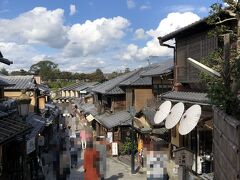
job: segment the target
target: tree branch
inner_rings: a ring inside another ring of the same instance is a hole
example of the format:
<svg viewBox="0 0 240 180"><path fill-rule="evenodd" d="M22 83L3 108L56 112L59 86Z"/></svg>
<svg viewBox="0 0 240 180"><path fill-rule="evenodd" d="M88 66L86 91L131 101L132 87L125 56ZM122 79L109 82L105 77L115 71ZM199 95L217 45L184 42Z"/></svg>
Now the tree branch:
<svg viewBox="0 0 240 180"><path fill-rule="evenodd" d="M238 20L234 17L233 18L229 18L218 22L214 24L217 25L222 24L228 21L234 20Z"/></svg>

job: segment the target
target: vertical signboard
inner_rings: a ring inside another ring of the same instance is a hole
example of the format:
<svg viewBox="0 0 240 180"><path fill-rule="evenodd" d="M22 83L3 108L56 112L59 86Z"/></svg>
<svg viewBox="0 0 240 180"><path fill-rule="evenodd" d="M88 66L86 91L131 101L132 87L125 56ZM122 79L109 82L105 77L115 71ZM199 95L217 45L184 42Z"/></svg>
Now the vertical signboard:
<svg viewBox="0 0 240 180"><path fill-rule="evenodd" d="M118 154L118 146L117 142L112 142L112 154L113 156L117 156Z"/></svg>
<svg viewBox="0 0 240 180"><path fill-rule="evenodd" d="M107 132L107 138L109 143L112 143L113 139L113 133L111 132Z"/></svg>

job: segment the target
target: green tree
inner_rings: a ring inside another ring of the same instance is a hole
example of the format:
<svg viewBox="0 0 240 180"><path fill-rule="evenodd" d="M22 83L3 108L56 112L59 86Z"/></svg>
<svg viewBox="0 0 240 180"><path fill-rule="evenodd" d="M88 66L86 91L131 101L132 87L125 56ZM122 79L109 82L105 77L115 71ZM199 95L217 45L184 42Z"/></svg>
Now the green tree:
<svg viewBox="0 0 240 180"><path fill-rule="evenodd" d="M2 69L1 67L0 73L4 75L7 75L8 77L9 73L4 67Z"/></svg>
<svg viewBox="0 0 240 180"><path fill-rule="evenodd" d="M240 111L238 95L238 91L240 87L240 10L240 6L239 1L229 0L224 1L228 6L223 8L222 4L218 3L212 5L209 18L207 19L207 23L213 27L214 27L212 31L210 31L209 35L218 37L220 47L206 59L203 59L203 63L216 70L221 74L221 78L213 78L203 73L203 80L207 83L208 89L208 94L213 104L217 105L224 110L228 114L233 115L240 118Z"/></svg>
<svg viewBox="0 0 240 180"><path fill-rule="evenodd" d="M32 65L30 68L29 72L35 75L40 75L43 79L44 81L48 80L52 80L57 78L57 76L56 76L59 71L58 66L57 64L53 63L54 62L47 60L43 60L45 61L40 61L37 63Z"/></svg>
<svg viewBox="0 0 240 180"><path fill-rule="evenodd" d="M100 82L104 82L105 81L105 77L102 71L100 70L102 69L97 68L95 72L91 74L88 75L90 76L88 76L90 80Z"/></svg>

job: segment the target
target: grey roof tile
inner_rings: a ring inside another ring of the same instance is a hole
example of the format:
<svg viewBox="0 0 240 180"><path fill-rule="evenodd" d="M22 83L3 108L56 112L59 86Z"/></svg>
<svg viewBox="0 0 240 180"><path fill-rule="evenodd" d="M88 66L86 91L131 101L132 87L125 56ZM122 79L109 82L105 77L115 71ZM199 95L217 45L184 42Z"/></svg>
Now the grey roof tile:
<svg viewBox="0 0 240 180"><path fill-rule="evenodd" d="M31 129L31 125L23 121L17 120L6 118L1 118L0 121L0 130L1 128L0 135L0 144L2 144L6 141L11 139L12 138L16 137L18 135L26 133L27 131Z"/></svg>
<svg viewBox="0 0 240 180"><path fill-rule="evenodd" d="M109 129L110 129L117 126L130 126L131 124L132 117L131 116L129 112L125 111L119 111L121 112L117 112L114 114L104 113L103 115L95 116L95 120L96 119L104 126Z"/></svg>
<svg viewBox="0 0 240 180"><path fill-rule="evenodd" d="M94 104L86 103L77 103L78 108L81 110L85 113L89 113L93 115L93 116L96 115L97 115L97 109Z"/></svg>
<svg viewBox="0 0 240 180"><path fill-rule="evenodd" d="M165 74L173 73L173 69L174 69L172 61L166 61L166 62L159 64L152 68L142 73L141 76L156 76L160 75Z"/></svg>
<svg viewBox="0 0 240 180"><path fill-rule="evenodd" d="M108 94L108 92L109 92L116 87L118 87L121 82L125 80L131 76L135 73L137 72L135 71L131 71L133 72L130 72L126 74L122 75L108 81L102 83L98 85L92 89L93 92L97 92L103 94ZM120 93L122 93L122 90L119 88L118 88L114 90L117 94Z"/></svg>
<svg viewBox="0 0 240 180"><path fill-rule="evenodd" d="M0 77L0 86L6 87L7 86L12 86L15 84L11 84L6 80L8 79L3 78L6 76L2 75Z"/></svg>
<svg viewBox="0 0 240 180"><path fill-rule="evenodd" d="M170 91L172 92L168 92L162 95L162 98L165 99L180 101L186 101L192 103L190 102L194 103L197 103L210 104L210 100L207 96L207 93L191 92L174 91Z"/></svg>
<svg viewBox="0 0 240 180"><path fill-rule="evenodd" d="M10 86L5 88L7 90L17 90L30 89L34 89L36 87L34 77L35 76L29 75L25 76L4 76L3 78L7 80L9 84L14 84L14 86Z"/></svg>

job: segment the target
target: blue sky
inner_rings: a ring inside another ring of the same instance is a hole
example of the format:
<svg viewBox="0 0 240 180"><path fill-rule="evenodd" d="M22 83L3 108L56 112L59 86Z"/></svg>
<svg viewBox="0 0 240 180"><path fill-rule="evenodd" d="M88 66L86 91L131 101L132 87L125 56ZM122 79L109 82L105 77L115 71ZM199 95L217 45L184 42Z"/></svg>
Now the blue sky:
<svg viewBox="0 0 240 180"><path fill-rule="evenodd" d="M158 36L162 36L207 16L210 5L216 2L222 2L219 0L202 0L200 1L180 0L85 0L0 0L0 49L4 56L14 61L13 65L4 67L11 71L22 68L27 69L33 64L41 60L49 59L58 64L61 70L66 70L74 72L91 72L100 67L104 72L108 72L124 70L127 66L131 69L147 65L147 59L156 62L167 59L171 59L172 55L171 50L159 46L157 39ZM168 42L173 44L173 41Z"/></svg>

